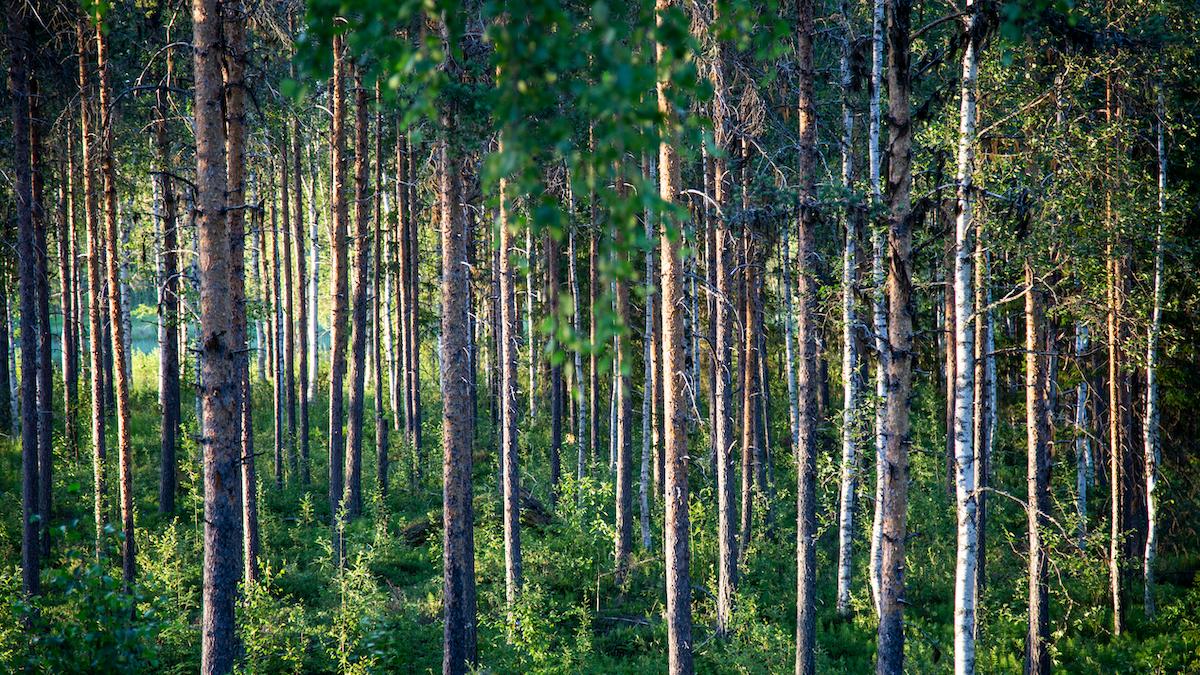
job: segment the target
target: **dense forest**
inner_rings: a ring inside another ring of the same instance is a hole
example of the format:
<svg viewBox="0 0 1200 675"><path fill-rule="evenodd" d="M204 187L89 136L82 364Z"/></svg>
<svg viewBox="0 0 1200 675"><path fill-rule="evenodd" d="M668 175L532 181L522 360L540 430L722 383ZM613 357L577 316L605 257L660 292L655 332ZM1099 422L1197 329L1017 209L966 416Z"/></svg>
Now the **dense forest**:
<svg viewBox="0 0 1200 675"><path fill-rule="evenodd" d="M0 48L7 79L0 98L0 664L0 672L447 673L1200 672L1200 307L1200 36L1196 4L1182 0L300 0L7 0Z"/></svg>

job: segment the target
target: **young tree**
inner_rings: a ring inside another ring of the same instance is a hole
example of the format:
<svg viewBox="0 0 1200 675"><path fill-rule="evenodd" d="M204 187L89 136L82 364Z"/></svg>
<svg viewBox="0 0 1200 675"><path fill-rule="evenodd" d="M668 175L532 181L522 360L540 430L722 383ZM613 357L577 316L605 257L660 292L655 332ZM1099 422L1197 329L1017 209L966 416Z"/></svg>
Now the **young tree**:
<svg viewBox="0 0 1200 675"><path fill-rule="evenodd" d="M332 216L330 227L331 275L331 354L328 437L329 441L329 501L335 531L336 553L340 564L342 558L340 512L343 502L345 487L344 480L345 442L343 421L344 409L343 401L346 358L347 267L346 260L347 247L348 207L346 200L346 186L345 127L347 115L345 85L347 66L343 35L336 34L333 43L333 69L331 95L333 113L330 139L331 171L330 195Z"/></svg>
<svg viewBox="0 0 1200 675"><path fill-rule="evenodd" d="M1166 177L1167 161L1165 139L1165 111L1164 98L1160 83L1157 94L1157 133L1156 142L1158 173L1158 216L1155 235L1153 275L1153 294L1147 345L1146 378L1146 411L1144 425L1145 478L1147 523L1143 565L1143 606L1145 615L1152 619L1156 614L1155 591L1155 570L1158 536L1158 500L1157 489L1159 465L1161 461L1159 391L1158 373L1164 284L1164 230L1166 214Z"/></svg>
<svg viewBox="0 0 1200 675"><path fill-rule="evenodd" d="M179 291L178 276L178 233L174 184L170 177L172 152L168 124L170 112L169 89L172 71L172 60L168 52L165 76L156 91L154 134L158 172L156 176L161 196L162 270L160 280L160 315L164 329L159 343L162 392L159 501L160 514L174 513L177 488L177 452L180 417L180 370L178 324Z"/></svg>
<svg viewBox="0 0 1200 675"><path fill-rule="evenodd" d="M1048 651L1049 625L1047 574L1048 552L1041 530L1048 524L1050 455L1048 449L1049 434L1045 395L1047 380L1044 355L1048 338L1043 324L1041 291L1037 286L1033 266L1027 259L1024 266L1025 286L1025 379L1027 446L1027 506L1029 558L1028 565L1028 631L1026 639L1025 673L1042 675L1051 672L1051 663Z"/></svg>
<svg viewBox="0 0 1200 675"><path fill-rule="evenodd" d="M512 258L514 254L513 230L508 217L510 207L506 179L501 179L499 186L499 290L500 319L499 328L501 447L501 463L505 564L505 584L510 630L514 627L513 611L522 582L520 531L520 486L518 437L518 340L516 292L516 275Z"/></svg>

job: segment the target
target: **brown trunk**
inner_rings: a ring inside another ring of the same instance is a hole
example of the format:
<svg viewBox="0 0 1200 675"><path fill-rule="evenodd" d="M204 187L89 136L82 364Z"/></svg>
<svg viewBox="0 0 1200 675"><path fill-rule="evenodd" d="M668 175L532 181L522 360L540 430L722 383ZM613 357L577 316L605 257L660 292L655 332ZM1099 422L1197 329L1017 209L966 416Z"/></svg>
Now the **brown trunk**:
<svg viewBox="0 0 1200 675"><path fill-rule="evenodd" d="M93 456L95 542L97 559L102 557L104 533L107 522L107 512L105 506L107 488L105 470L106 452L103 350L102 346L101 249L96 191L94 183L90 110L90 86L88 72L89 46L88 19L81 17L76 27L78 58L78 81L80 93L81 145L85 224L87 244L89 340L92 416L91 429ZM0 416L8 416L7 393L7 358L0 359L0 387ZM7 317L4 318L0 330L7 331ZM8 345L6 336L0 344Z"/></svg>
<svg viewBox="0 0 1200 675"><path fill-rule="evenodd" d="M813 38L814 30L814 4L812 0L799 0L797 17L799 94L798 98L799 136L800 215L797 237L798 304L797 319L799 417L798 421L797 474L797 637L795 668L796 675L811 675L815 668L816 496L815 492L817 444L817 400L822 381L819 360L816 308L818 281L814 272L817 260L815 247L816 211L816 108L814 90Z"/></svg>
<svg viewBox="0 0 1200 675"><path fill-rule="evenodd" d="M347 249L348 206L346 202L346 184L345 128L347 112L346 107L345 83L347 66L343 38L336 35L333 41L334 63L331 94L333 111L330 142L331 150L331 204L332 216L330 225L331 279L331 353L328 431L329 447L329 503L334 524L337 559L341 563L340 530L340 515L345 487L344 482L345 442L343 422L344 410L343 398L346 361L346 309L348 280L346 259Z"/></svg>
<svg viewBox="0 0 1200 675"><path fill-rule="evenodd" d="M1026 287L1025 308L1025 378L1027 445L1027 511L1029 558L1028 563L1028 627L1024 668L1026 674L1046 675L1052 670L1048 651L1049 627L1047 573L1047 551L1041 532L1048 522L1050 458L1047 444L1049 433L1045 408L1046 370L1043 355L1046 336L1043 324L1040 291L1036 289L1033 266L1027 260L1024 270Z"/></svg>
<svg viewBox="0 0 1200 675"><path fill-rule="evenodd" d="M561 361L551 358L549 389L551 413L551 445L550 449L551 469L551 504L556 503L561 475L562 418L563 408L562 383L563 382ZM552 234L548 234L545 246L546 258L545 264L547 277L548 303L546 310L556 323L559 319L560 250L558 242ZM551 339L551 350L560 348L556 340Z"/></svg>
<svg viewBox="0 0 1200 675"><path fill-rule="evenodd" d="M619 273L615 281L614 304L619 331L616 337L616 362L617 374L614 380L616 391L617 424L614 432L616 446L615 509L615 565L614 580L619 587L624 585L629 569L633 523L632 504L632 402L629 373L632 369L628 330L631 325L628 282ZM628 191L625 179L617 164L616 178L618 194L624 197ZM614 234L616 251L625 249L624 233L618 227Z"/></svg>
<svg viewBox="0 0 1200 675"><path fill-rule="evenodd" d="M52 508L53 462L52 432L53 428L53 362L51 349L49 263L48 232L50 225L44 202L43 148L41 138L40 94L36 74L31 71L29 81L30 115L30 140L32 179L32 202L35 238L35 259L37 320L37 405L38 505L41 558L48 558L50 553L50 520Z"/></svg>
<svg viewBox="0 0 1200 675"><path fill-rule="evenodd" d="M668 635L668 668L671 675L689 674L693 672L690 566L690 540L687 430L688 418L685 396L687 365L684 360L683 314L687 310L684 303L681 223L664 223L660 239L661 261L662 343L664 390L664 475L665 501L664 550L666 561L666 612ZM671 138L659 143L660 197L669 204L677 201L681 188L681 169L678 149ZM673 129L677 121L669 78L660 76L657 82L657 101L659 113L664 117L665 129ZM672 9L672 0L656 0L656 22L661 25L665 14ZM655 53L658 63L662 66L668 51L662 43L655 43Z"/></svg>
<svg viewBox="0 0 1200 675"><path fill-rule="evenodd" d="M458 108L448 101L439 115L441 137L438 141L437 175L442 255L441 294L442 371L443 503L444 621L443 674L460 675L474 667L477 660L476 612L472 488L472 413L470 406L467 311L469 272L467 265L467 220L461 204L463 167L466 160L452 144L457 142ZM444 22L440 26L444 48L449 49L450 31ZM451 61L448 65L452 81L462 77L458 64Z"/></svg>
<svg viewBox="0 0 1200 675"><path fill-rule="evenodd" d="M31 132L30 51L29 20L21 6L15 13L9 15L9 43L11 51L8 86L12 101L14 190L17 212L21 342L21 397L22 532L21 555L23 590L28 595L40 594L39 469L37 410L37 369L31 366L37 362L37 269L34 240L34 198L33 173L36 169L31 163Z"/></svg>
<svg viewBox="0 0 1200 675"><path fill-rule="evenodd" d="M887 293L888 297L887 394L885 413L886 444L883 454L881 502L882 524L879 607L876 671L880 675L902 672L904 668L904 641L903 618L905 558L907 530L908 454L912 358L912 227L910 216L912 133L910 111L911 74L909 69L911 0L886 0L885 10L887 19L886 38L890 66L888 70L889 130L888 211L889 215Z"/></svg>
<svg viewBox="0 0 1200 675"><path fill-rule="evenodd" d="M105 228L107 233L107 279L109 290L109 319L112 340L114 391L116 405L120 492L120 508L122 524L122 566L124 591L130 592L134 580L136 559L134 532L132 469L129 398L130 392L124 334L120 277L120 251L117 215L116 180L113 156L114 132L112 125L112 105L107 59L107 32L102 24L96 24L97 62L99 73L99 95L100 123L103 139L101 146L101 161L104 197Z"/></svg>
<svg viewBox="0 0 1200 675"><path fill-rule="evenodd" d="M742 384L741 419L741 496L742 502L740 539L742 546L740 552L743 564L748 550L752 527L757 457L755 401L757 394L757 351L754 347L754 312L756 287L754 271L753 251L755 246L748 228L743 225L742 248L744 255L741 265L742 306L741 311L742 338L740 352L740 380Z"/></svg>
<svg viewBox="0 0 1200 675"><path fill-rule="evenodd" d="M522 581L519 510L520 496L518 407L518 333L516 294L516 274L512 259L514 251L512 230L508 224L507 181L501 180L499 188L500 193L498 270L500 315L499 328L501 445L501 469L505 562L506 600L510 630L516 627L512 613Z"/></svg>
<svg viewBox="0 0 1200 675"><path fill-rule="evenodd" d="M418 263L420 259L420 248L415 185L417 163L415 149L410 135L408 142L409 152L408 156L407 215L408 258L405 264L409 272L407 280L408 310L407 318L409 402L412 452L414 457L414 484L419 484L423 475L421 390L420 371L421 338L419 330L420 295L418 281Z"/></svg>
<svg viewBox="0 0 1200 675"><path fill-rule="evenodd" d="M282 318L280 328L283 333L283 354L284 360L283 387L283 398L287 425L284 440L288 471L291 481L297 480L298 460L295 442L297 421L295 368L294 291L292 271L292 228L290 206L289 166L291 162L287 131L283 130L280 146L280 203L281 228L278 233L281 260L276 261L281 283ZM300 181L297 173L294 180Z"/></svg>
<svg viewBox="0 0 1200 675"><path fill-rule="evenodd" d="M589 353L587 402L588 410L588 465L594 465L597 459L597 450L599 439L599 378L597 353L601 346L597 343L598 289L597 227L599 228L597 196L593 190L590 196L589 261L588 271L589 325Z"/></svg>
<svg viewBox="0 0 1200 675"><path fill-rule="evenodd" d="M358 67L352 66L354 77L356 111L355 118L355 227L352 265L351 302L353 317L351 330L352 346L350 368L351 385L349 399L348 448L346 459L346 484L343 505L351 519L362 514L362 494L361 485L365 376L367 365L366 353L367 279L367 268L369 247L367 117L367 98Z"/></svg>
<svg viewBox="0 0 1200 675"><path fill-rule="evenodd" d="M306 486L310 484L311 475L309 429L309 397L307 393L311 386L308 373L309 349L317 350L316 345L308 345L308 279L306 265L305 230L303 212L303 182L301 170L301 139L298 115L292 115L289 121L292 146L292 156L294 183L293 215L292 222L294 229L295 282L297 306L297 335L298 351L297 355L299 382L298 390L300 463L301 483ZM289 30L294 25L293 19L289 16ZM309 179L315 181L316 175Z"/></svg>
<svg viewBox="0 0 1200 675"><path fill-rule="evenodd" d="M61 348L63 378L64 430L65 450L72 459L78 460L78 442L75 420L78 384L78 339L75 297L74 252L74 163L71 134L68 130L65 141L65 155L62 159L59 186L58 248L60 281L60 303L63 313Z"/></svg>
<svg viewBox="0 0 1200 675"><path fill-rule="evenodd" d="M236 655L235 610L238 586L242 573L242 527L240 408L239 390L241 379L237 353L241 346L235 341L232 329L234 306L230 291L230 241L226 211L227 175L223 111L224 85L221 69L224 43L218 0L192 0L195 89L196 196L200 281L200 334L202 398L205 507L201 673L231 673Z"/></svg>
<svg viewBox="0 0 1200 675"><path fill-rule="evenodd" d="M383 135L381 95L378 81L375 87L376 116L375 121L375 157L374 226L373 285L375 290L373 309L373 349L375 366L374 397L377 487L381 496L387 496L389 459L388 452L389 436L384 404L384 390L383 386L384 372L383 354L384 322L390 322L390 315L380 312L384 303L383 271L384 267L383 242L387 231L382 219L381 204L384 184L382 167L384 162L382 140Z"/></svg>

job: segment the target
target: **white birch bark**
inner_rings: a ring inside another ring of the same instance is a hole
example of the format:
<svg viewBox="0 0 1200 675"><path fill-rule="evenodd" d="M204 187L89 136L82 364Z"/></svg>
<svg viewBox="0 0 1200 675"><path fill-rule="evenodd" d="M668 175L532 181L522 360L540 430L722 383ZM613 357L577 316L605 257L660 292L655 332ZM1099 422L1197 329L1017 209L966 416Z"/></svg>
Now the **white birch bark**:
<svg viewBox="0 0 1200 675"><path fill-rule="evenodd" d="M869 567L870 582L875 609L879 614L881 581L883 516L882 507L885 474L882 470L887 442L886 403L889 392L887 377L889 352L887 340L888 324L887 320L884 257L885 247L885 231L876 222L875 211L882 207L880 134L881 136L881 91L883 83L884 41L884 0L872 0L872 65L870 85L868 148L872 244L872 309L874 345L877 360L875 376L875 437L876 481Z"/></svg>
<svg viewBox="0 0 1200 675"><path fill-rule="evenodd" d="M954 274L954 351L955 357L954 398L954 421L955 489L957 524L954 627L954 671L960 675L975 672L976 570L978 563L978 536L976 510L974 431L974 303L972 257L973 206L972 202L976 107L976 89L979 44L974 0L967 0L967 36L962 61L961 97L957 179L957 215L955 227Z"/></svg>
<svg viewBox="0 0 1200 675"><path fill-rule="evenodd" d="M858 453L859 357L855 336L858 320L854 296L857 279L857 218L854 212L856 207L851 197L853 188L853 112L850 102L851 81L850 58L852 36L848 15L849 5L843 1L841 7L843 30L840 63L842 92L842 182L848 205L845 215L845 246L843 252L842 291L842 327L843 349L842 368L843 390L842 445L838 538L839 542L836 609L843 617L850 613L850 590L853 554L854 517L858 467Z"/></svg>
<svg viewBox="0 0 1200 675"><path fill-rule="evenodd" d="M1090 438L1087 431L1088 423L1087 405L1089 386L1086 377L1082 377L1076 387L1074 419L1075 433L1074 445L1076 460L1076 509L1078 521L1077 536L1079 548L1084 548L1086 544L1088 520L1088 490L1090 482L1092 462ZM1089 344L1089 331L1087 325L1077 321L1075 329L1075 353L1077 361L1081 362Z"/></svg>
<svg viewBox="0 0 1200 675"><path fill-rule="evenodd" d="M1161 450L1159 428L1159 385L1157 377L1158 357L1158 343L1160 338L1163 295L1164 255L1164 225L1166 206L1166 175L1167 163L1164 128L1165 118L1164 97L1160 87L1157 100L1158 123L1157 127L1158 181L1158 218L1155 241L1153 301L1148 339L1146 376L1147 380L1146 407L1144 431L1147 530L1144 555L1144 613L1150 619L1156 614L1154 592L1154 569L1157 553L1157 484Z"/></svg>

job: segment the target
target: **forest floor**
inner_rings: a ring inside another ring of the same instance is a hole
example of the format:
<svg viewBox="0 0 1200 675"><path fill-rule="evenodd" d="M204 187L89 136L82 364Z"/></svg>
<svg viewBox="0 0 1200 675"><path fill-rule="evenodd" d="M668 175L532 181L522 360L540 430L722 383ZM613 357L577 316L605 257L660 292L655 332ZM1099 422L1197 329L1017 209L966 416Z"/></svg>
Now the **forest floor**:
<svg viewBox="0 0 1200 675"><path fill-rule="evenodd" d="M348 565L341 571L332 563L325 448L328 409L323 396L312 405L312 486L305 487L288 475L283 490L274 487L270 386L255 382L255 417L263 582L244 595L239 612L245 672L439 672L441 660L440 409L433 387L424 391L425 442L419 483L408 484L412 455L392 432L392 491L385 500L376 496L373 405L368 400L364 454L365 514L348 526ZM180 493L175 517L161 517L157 508L159 428L153 356L137 356L132 423L139 582L131 599L121 593L115 531L103 566L93 560L92 479L84 413L76 419L84 440L78 458L66 452L61 433L56 434L53 554L43 567L44 594L35 617L20 596L20 461L16 443L0 441L0 497L6 505L0 523L0 671L192 673L198 669L203 503L191 400L185 397ZM562 494L552 516L527 508L523 517L524 586L511 639L506 639L502 532L491 431L484 406L474 456L479 657L484 671L501 673L641 673L666 671L663 566L658 550L638 550L627 588L615 588L612 576L612 489L605 461L580 483L572 478L575 452L568 435ZM1104 554L1106 525L1097 517L1086 549L1051 533L1052 654L1057 672L1200 673L1200 586L1196 582L1197 556L1163 555L1157 619L1143 619L1138 561L1132 561L1127 633L1111 636ZM702 673L783 673L792 671L795 620L794 473L786 451L775 457L776 496L768 529L766 502L757 502L754 535L741 570L732 637L723 643L713 635L716 543L716 504L706 461L693 466L691 511L696 667ZM907 650L910 672L949 672L952 666L953 506L945 490L941 434L934 391L919 391L915 408L906 606ZM840 619L834 609L837 476L834 429L828 428L820 460L818 668L821 672L870 672L874 649L874 619L865 582L872 467L865 467L859 493L852 616ZM998 496L989 501L986 586L980 605L980 672L1020 672L1025 628L1024 514L1020 505ZM540 504L548 503L547 422L522 427L522 482ZM993 463L996 484L1018 496L1024 493L1023 429L1003 423ZM109 442L109 522L117 522L116 444ZM1073 508L1066 468L1054 478L1056 514ZM661 542L661 506L655 505L651 520L655 547ZM707 455L700 429L693 439L693 457ZM640 462L641 438L634 438L635 462ZM1101 510L1105 501L1098 489L1092 503Z"/></svg>

